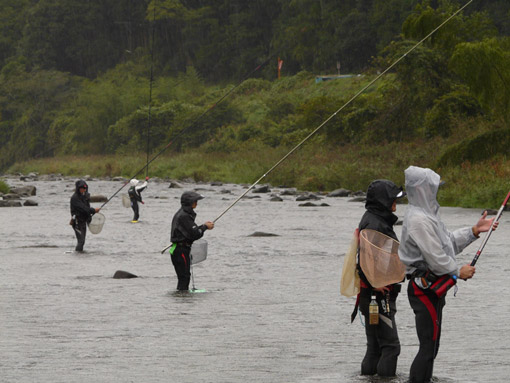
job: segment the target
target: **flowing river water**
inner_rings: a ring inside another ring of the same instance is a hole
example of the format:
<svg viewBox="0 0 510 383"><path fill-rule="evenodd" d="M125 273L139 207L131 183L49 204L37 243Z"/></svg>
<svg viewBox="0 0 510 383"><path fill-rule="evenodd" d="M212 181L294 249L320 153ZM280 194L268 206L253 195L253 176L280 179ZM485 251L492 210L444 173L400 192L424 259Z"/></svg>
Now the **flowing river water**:
<svg viewBox="0 0 510 383"><path fill-rule="evenodd" d="M206 197L197 205L197 223L214 219L246 189L238 185L217 186L185 184L185 189L168 188L168 183L151 182L145 192L139 224L131 224L132 211L122 206L120 194L104 207L106 222L101 233L94 235L88 231L84 254L74 253L75 237L69 223L69 201L74 189L74 180L22 182L16 179L7 179L11 186L31 184L37 186L36 207L0 207L0 382L392 382L405 382L418 347L413 315L406 296L407 281L398 300L397 323L402 347L396 378L359 377L360 364L365 351L365 334L359 319L349 323L355 299L340 296L339 283L344 254L348 247L352 232L364 212L364 203L348 202L349 198L323 198L330 207L299 207L295 196L284 196L282 202L270 202L268 193L242 200L217 222L214 230L206 232L209 249L207 260L194 266L194 285L207 292L181 295L175 293L176 277L168 253L159 254L168 244L172 216L179 207L179 196L185 190L197 189ZM440 350L434 366L434 382L507 382L510 378L510 303L508 243L510 236L510 214L505 213L500 220L500 227L491 237L477 265L475 279L460 282L457 296L448 293ZM451 230L476 223L481 209L441 208L442 217ZM112 195L123 183L113 181L93 180L88 182L91 194ZM460 259L469 263L479 246L480 240L466 249ZM124 270L139 275L134 279L112 279L115 270ZM255 231L277 234L271 237L251 237ZM406 205L398 205L397 216L404 217ZM395 229L400 238L401 225Z"/></svg>

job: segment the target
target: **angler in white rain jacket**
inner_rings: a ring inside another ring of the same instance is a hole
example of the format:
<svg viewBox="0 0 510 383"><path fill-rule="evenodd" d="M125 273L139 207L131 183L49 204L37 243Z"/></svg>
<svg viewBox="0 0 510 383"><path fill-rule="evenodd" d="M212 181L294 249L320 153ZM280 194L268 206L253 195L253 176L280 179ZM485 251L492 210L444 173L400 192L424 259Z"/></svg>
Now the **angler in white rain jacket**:
<svg viewBox="0 0 510 383"><path fill-rule="evenodd" d="M433 363L439 348L442 312L445 302L446 289L436 290L444 284L454 285L456 276L462 279L472 278L476 269L468 264L459 267L455 256L478 237L480 233L488 231L494 219L486 219L486 211L475 226L462 228L451 233L439 217L439 206L436 197L441 181L439 175L430 169L411 166L405 171L405 187L409 203L403 222L401 240L399 248L399 257L406 266L406 275L410 280L408 286L408 297L415 314L416 328L420 344L419 350L412 364L410 374L410 382L429 382L432 376Z"/></svg>

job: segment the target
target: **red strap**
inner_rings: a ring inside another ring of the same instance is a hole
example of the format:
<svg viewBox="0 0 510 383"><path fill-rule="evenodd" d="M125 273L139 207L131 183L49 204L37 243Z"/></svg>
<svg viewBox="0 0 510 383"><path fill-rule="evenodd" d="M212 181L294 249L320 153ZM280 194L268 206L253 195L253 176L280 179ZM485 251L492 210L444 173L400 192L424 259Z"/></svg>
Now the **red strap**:
<svg viewBox="0 0 510 383"><path fill-rule="evenodd" d="M431 319L433 323L433 340L435 341L437 338L439 329L438 325L437 316L437 312L434 306L430 300L416 284L413 280L412 282L415 296L425 305L430 315Z"/></svg>

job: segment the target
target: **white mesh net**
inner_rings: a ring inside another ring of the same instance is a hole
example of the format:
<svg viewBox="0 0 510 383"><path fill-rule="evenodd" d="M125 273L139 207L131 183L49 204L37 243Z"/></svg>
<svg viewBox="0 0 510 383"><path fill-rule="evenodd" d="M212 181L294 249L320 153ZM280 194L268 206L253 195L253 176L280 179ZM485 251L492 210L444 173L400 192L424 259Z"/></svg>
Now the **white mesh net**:
<svg viewBox="0 0 510 383"><path fill-rule="evenodd" d="M394 283L400 282L404 279L405 273L405 265L399 260L398 252L399 242L375 230L366 229L361 231L360 236L360 265L363 272L372 286L378 288Z"/></svg>
<svg viewBox="0 0 510 383"><path fill-rule="evenodd" d="M199 239L199 240L193 242L190 253L191 254L191 258L192 264L196 264L203 261L207 258L207 251L208 245L207 241L203 239Z"/></svg>
<svg viewBox="0 0 510 383"><path fill-rule="evenodd" d="M103 227L105 221L105 217L102 213L98 213L93 214L91 222L88 225L89 229L92 234L96 234L100 233Z"/></svg>
<svg viewBox="0 0 510 383"><path fill-rule="evenodd" d="M341 277L340 290L341 294L348 297L357 295L360 290L360 281L358 273L356 269L356 257L358 249L358 245L359 239L358 235L359 233L357 228L351 240L350 246L348 250L345 255L343 264Z"/></svg>

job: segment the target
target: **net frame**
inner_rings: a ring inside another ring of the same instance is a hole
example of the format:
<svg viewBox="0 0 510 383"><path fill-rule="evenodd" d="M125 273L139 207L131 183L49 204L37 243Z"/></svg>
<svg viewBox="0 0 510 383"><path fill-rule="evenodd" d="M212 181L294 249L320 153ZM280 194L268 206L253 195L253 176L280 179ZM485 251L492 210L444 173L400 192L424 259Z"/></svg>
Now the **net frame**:
<svg viewBox="0 0 510 383"><path fill-rule="evenodd" d="M360 232L360 254L359 261L361 269L369 282L374 288L378 288L403 281L405 277L405 266L400 260L398 253L399 242L392 238L378 231L369 229L365 229Z"/></svg>
<svg viewBox="0 0 510 383"><path fill-rule="evenodd" d="M105 217L102 213L98 212L93 215L91 220L88 224L89 231L93 234L99 234L102 230L103 226L105 222Z"/></svg>

